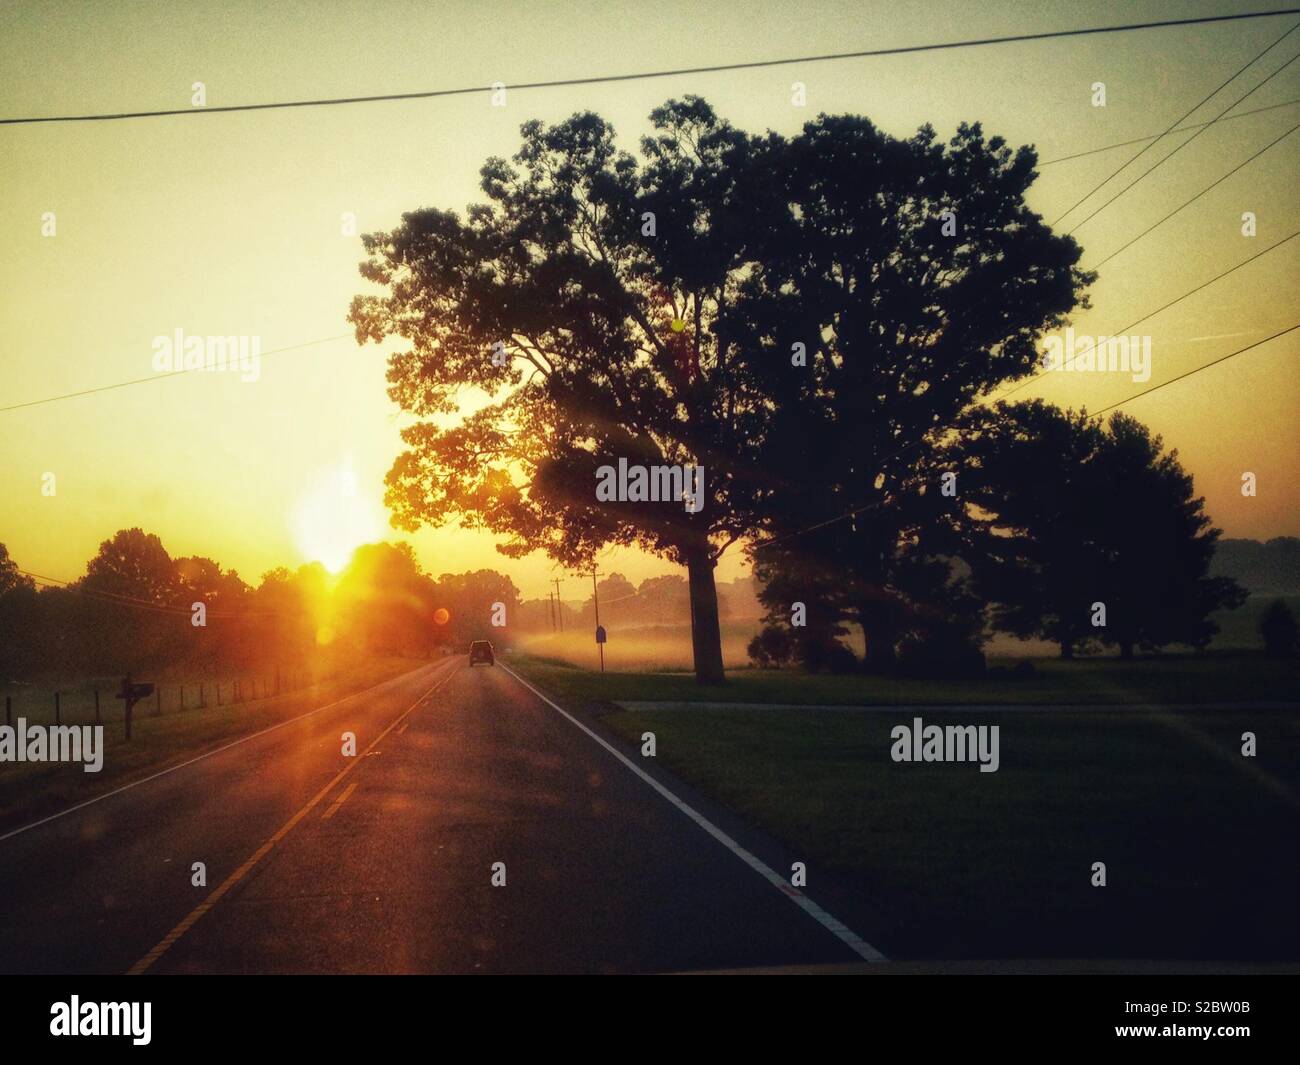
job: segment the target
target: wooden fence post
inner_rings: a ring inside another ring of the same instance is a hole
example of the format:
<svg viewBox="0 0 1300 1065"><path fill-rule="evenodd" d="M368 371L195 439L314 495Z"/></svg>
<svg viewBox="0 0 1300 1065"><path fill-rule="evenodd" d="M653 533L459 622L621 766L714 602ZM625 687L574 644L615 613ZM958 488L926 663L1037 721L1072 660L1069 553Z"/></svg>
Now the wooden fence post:
<svg viewBox="0 0 1300 1065"><path fill-rule="evenodd" d="M6 725L12 726L12 696L6 694L5 701Z"/></svg>
<svg viewBox="0 0 1300 1065"><path fill-rule="evenodd" d="M100 695L98 687L94 688L95 716L96 724L102 724L102 721L100 705Z"/></svg>
<svg viewBox="0 0 1300 1065"><path fill-rule="evenodd" d="M199 708L201 709L205 708L204 689L202 682L199 686Z"/></svg>
<svg viewBox="0 0 1300 1065"><path fill-rule="evenodd" d="M61 724L60 694L57 690L54 694L54 696L56 725Z"/></svg>
<svg viewBox="0 0 1300 1065"><path fill-rule="evenodd" d="M186 709L185 704L185 690L183 682L179 687L179 698L180 710L183 711Z"/></svg>
<svg viewBox="0 0 1300 1065"><path fill-rule="evenodd" d="M155 704L155 716L159 716L161 713L161 694L162 686L160 683L156 689L155 693L156 697Z"/></svg>

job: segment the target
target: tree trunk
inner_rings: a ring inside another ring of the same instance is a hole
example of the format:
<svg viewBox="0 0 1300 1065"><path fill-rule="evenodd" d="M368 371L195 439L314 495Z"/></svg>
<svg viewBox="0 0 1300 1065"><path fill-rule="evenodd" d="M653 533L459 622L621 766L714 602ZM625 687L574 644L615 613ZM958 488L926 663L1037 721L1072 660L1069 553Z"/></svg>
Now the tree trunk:
<svg viewBox="0 0 1300 1065"><path fill-rule="evenodd" d="M886 674L892 671L896 663L896 658L894 645L897 637L895 609L892 603L876 600L870 600L859 605L858 613L865 640L865 653L864 666L867 672L875 674Z"/></svg>
<svg viewBox="0 0 1300 1065"><path fill-rule="evenodd" d="M704 549L689 554L687 562L691 610L693 655L697 682L701 684L721 684L726 682L722 658L718 603L714 575L715 562Z"/></svg>

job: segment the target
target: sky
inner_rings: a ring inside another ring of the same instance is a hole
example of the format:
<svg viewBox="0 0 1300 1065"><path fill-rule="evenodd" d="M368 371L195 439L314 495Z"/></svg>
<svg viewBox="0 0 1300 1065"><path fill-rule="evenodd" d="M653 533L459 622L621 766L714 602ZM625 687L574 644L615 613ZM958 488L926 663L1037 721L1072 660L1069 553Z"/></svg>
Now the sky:
<svg viewBox="0 0 1300 1065"><path fill-rule="evenodd" d="M819 112L862 114L900 138L928 121L945 138L964 120L1038 150L1043 166L1028 203L1052 222L1143 145L1052 161L1162 131L1296 22L1299 16L508 93L504 108L482 93L422 100L104 122L0 126L0 406L141 378L148 383L0 413L0 538L23 569L63 580L78 577L102 540L131 525L157 533L173 556L208 555L253 583L269 568L334 557L356 541L407 538L430 573L490 567L510 574L527 599L544 595L554 567L543 555L508 561L487 534L451 528L406 534L388 528L382 486L408 420L386 396L384 351L356 345L345 319L352 296L370 290L359 276L360 239L343 233L343 214L355 213L359 233L393 228L403 212L429 206L461 210L479 199L478 172L486 157L516 152L521 122L593 110L611 120L628 150L648 131L648 112L668 98L695 92L741 129L794 134ZM588 4L329 2L315 3L6 4L0 12L0 117L189 108L193 82L204 82L209 105L393 93L617 74L1252 10L1234 2L871 2ZM1175 446L1225 536L1299 535L1297 331L1124 407ZM1073 327L1078 334L1110 334L1300 228L1300 134L1293 134L1105 265ZM1016 394L1094 410L1297 323L1300 238L1141 324L1153 340L1150 382L1122 374L1049 374ZM1300 120L1300 63L1291 64L1236 110L1286 105L1216 125L1075 232L1089 268ZM205 373L166 378L153 373L154 337L185 334L260 336L264 356L259 380ZM1188 120L1207 121L1300 51L1298 30ZM1188 135L1165 138L1058 227L1068 231ZM618 549L599 563L636 581L675 569L665 561ZM747 572L735 546L717 572L726 581ZM1241 495L1243 472L1257 475L1257 496ZM807 106L792 104L793 82L806 84ZM1241 234L1245 211L1256 214L1257 236ZM45 213L55 213L56 235L41 235ZM1105 83L1105 106L1094 106L1096 82Z"/></svg>

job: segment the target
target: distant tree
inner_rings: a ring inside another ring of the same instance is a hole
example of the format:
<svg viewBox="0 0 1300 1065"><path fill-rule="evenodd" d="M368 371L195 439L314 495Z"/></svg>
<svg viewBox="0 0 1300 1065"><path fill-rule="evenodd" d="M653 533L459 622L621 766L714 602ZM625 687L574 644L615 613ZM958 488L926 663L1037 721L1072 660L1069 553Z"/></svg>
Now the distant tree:
<svg viewBox="0 0 1300 1065"><path fill-rule="evenodd" d="M75 584L87 590L105 595L127 597L160 605L174 605L177 586L177 575L172 559L156 535L145 533L137 527L118 531L112 538L101 543L97 555L88 562L86 575Z"/></svg>
<svg viewBox="0 0 1300 1065"><path fill-rule="evenodd" d="M1246 594L1232 579L1207 576L1219 531L1212 526L1175 451L1163 454L1163 443L1135 419L1117 412L1105 426L1086 415L1033 402L977 409L965 417L961 439L949 448L946 455L962 482L961 500L976 588L993 606L994 626L1019 636L1052 639L1069 658L1079 644L1093 640L1118 647L1122 657L1131 657L1136 646L1150 651L1175 642L1203 649L1217 630L1209 613L1241 604ZM1094 602L1105 606L1105 626L1093 626Z"/></svg>
<svg viewBox="0 0 1300 1065"><path fill-rule="evenodd" d="M35 582L21 572L4 544L0 544L0 680L22 676L32 671L40 633L40 614Z"/></svg>
<svg viewBox="0 0 1300 1065"><path fill-rule="evenodd" d="M316 646L330 643L340 634L328 624L318 624L318 608L329 582L328 576L321 563L311 563L294 572L284 567L277 567L264 573L249 602L250 613L254 615L241 630L249 642L244 644L242 656L245 661L259 661L271 648L278 657L303 660Z"/></svg>
<svg viewBox="0 0 1300 1065"><path fill-rule="evenodd" d="M1264 642L1266 653L1272 657L1291 657L1296 653L1298 636L1297 622L1294 614L1282 599L1276 599L1266 608L1259 623L1259 630Z"/></svg>
<svg viewBox="0 0 1300 1065"><path fill-rule="evenodd" d="M178 658L186 648L185 618L178 602L179 585L174 563L158 537L137 528L123 529L101 543L95 556L87 564L85 575L57 595L51 590L49 610L52 625L63 631L57 651L61 668L79 667L101 671L135 671Z"/></svg>
<svg viewBox="0 0 1300 1065"><path fill-rule="evenodd" d="M434 604L450 613L448 623L443 629L458 650L466 650L473 639L487 639L498 645L509 639L516 630L521 604L518 590L509 577L488 568L458 574L444 574L437 579L433 590ZM494 603L504 604L506 626L493 626Z"/></svg>
<svg viewBox="0 0 1300 1065"><path fill-rule="evenodd" d="M0 542L0 596L7 594L11 591L20 588L34 588L34 582L31 578L24 575L10 555L6 546Z"/></svg>
<svg viewBox="0 0 1300 1065"><path fill-rule="evenodd" d="M626 622L639 617L641 604L636 586L621 573L613 573L597 581L600 606L600 616L603 624L614 622ZM595 603L590 595L584 602L582 610L582 623L594 633L595 617Z"/></svg>
<svg viewBox="0 0 1300 1065"><path fill-rule="evenodd" d="M718 590L720 595L726 594L734 617L749 619L761 617L764 608L758 598L758 584L752 577L742 577L733 581L723 589Z"/></svg>
<svg viewBox="0 0 1300 1065"><path fill-rule="evenodd" d="M555 626L555 618L553 600L549 598L525 600L520 605L519 619L517 627L520 632L551 632Z"/></svg>
<svg viewBox="0 0 1300 1065"><path fill-rule="evenodd" d="M1253 592L1300 592L1300 538L1285 535L1265 542L1247 539L1221 539L1217 542L1215 557L1211 569L1212 575L1232 577Z"/></svg>
<svg viewBox="0 0 1300 1065"><path fill-rule="evenodd" d="M251 590L233 570L223 571L220 565L211 559L197 556L174 559L175 580L178 604L184 607L190 607L196 602L204 602L210 609L233 612L238 610Z"/></svg>
<svg viewBox="0 0 1300 1065"><path fill-rule="evenodd" d="M642 619L644 623L665 625L689 623L690 615L689 589L686 580L677 574L646 578L638 587L638 595L634 601L638 619Z"/></svg>
<svg viewBox="0 0 1300 1065"><path fill-rule="evenodd" d="M427 654L432 650L435 640L434 602L437 597L436 585L422 571L408 543L362 545L356 549L332 596L342 612L347 635L372 652L394 654Z"/></svg>

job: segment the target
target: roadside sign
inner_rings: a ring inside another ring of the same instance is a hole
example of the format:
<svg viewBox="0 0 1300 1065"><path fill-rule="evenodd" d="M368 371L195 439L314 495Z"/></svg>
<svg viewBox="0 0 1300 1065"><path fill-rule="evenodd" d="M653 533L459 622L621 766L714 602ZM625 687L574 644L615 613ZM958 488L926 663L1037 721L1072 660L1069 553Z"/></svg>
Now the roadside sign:
<svg viewBox="0 0 1300 1065"><path fill-rule="evenodd" d="M597 625L595 637L597 644L603 644L607 642L607 634L604 627Z"/></svg>

